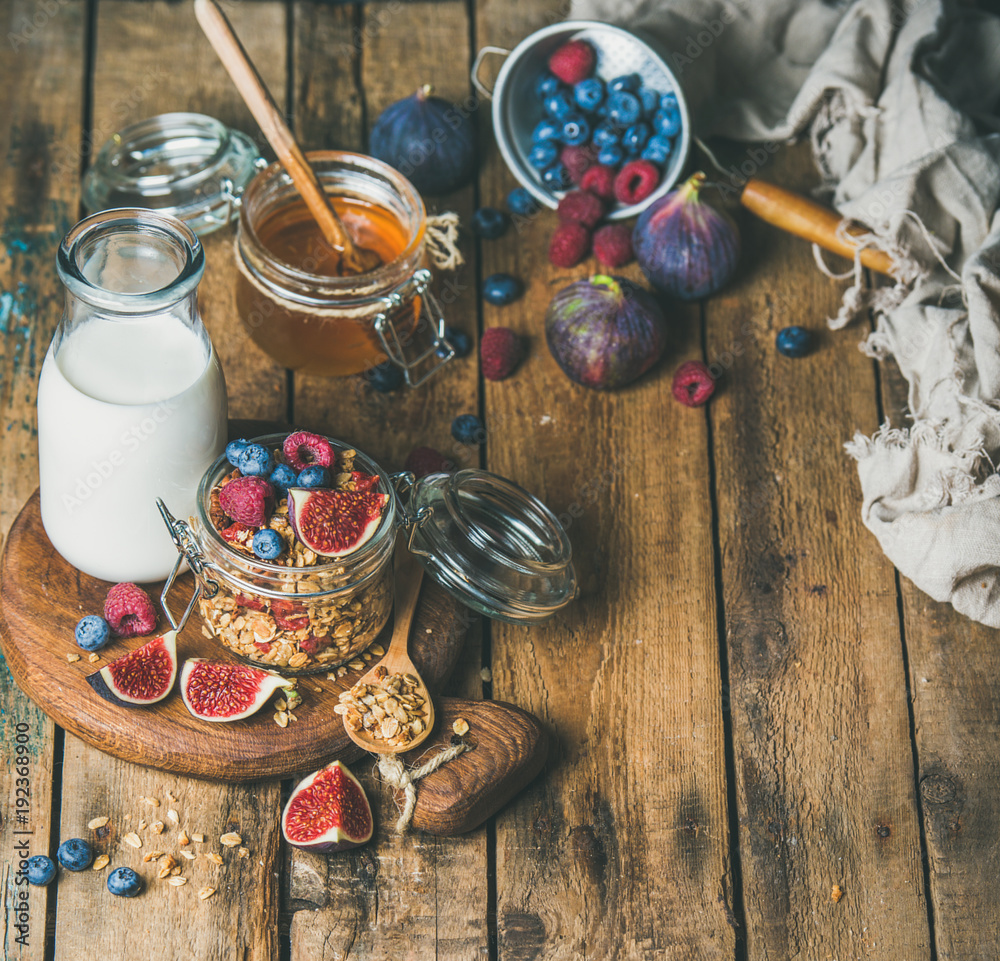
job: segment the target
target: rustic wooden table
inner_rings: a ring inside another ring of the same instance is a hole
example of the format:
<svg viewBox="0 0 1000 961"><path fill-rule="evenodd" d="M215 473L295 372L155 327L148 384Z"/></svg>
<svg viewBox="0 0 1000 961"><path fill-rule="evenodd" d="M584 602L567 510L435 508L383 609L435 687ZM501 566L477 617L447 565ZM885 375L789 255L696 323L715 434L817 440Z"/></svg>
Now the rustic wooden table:
<svg viewBox="0 0 1000 961"><path fill-rule="evenodd" d="M737 281L705 304L672 309L674 343L662 365L632 388L608 395L576 388L559 373L544 344L540 319L551 293L584 270L552 271L545 258L551 214L480 247L463 237L467 263L440 287L450 321L470 332L509 324L531 342L531 354L513 380L484 384L473 359L456 362L424 389L384 397L359 382L310 379L277 368L250 343L235 315L230 235L208 237L202 311L225 366L233 416L289 421L353 440L385 464L397 465L417 443L452 451L448 425L457 413L483 411L489 433L481 462L536 492L569 521L583 592L565 616L531 631L494 622L473 630L452 693L513 701L541 717L558 744L544 775L486 826L457 840L392 835L392 804L368 777L381 827L370 846L329 860L288 851L279 841L280 782L238 786L187 780L109 758L59 730L0 672L2 757L12 759L19 734L30 744L29 814L19 825L15 767L0 764L3 957L21 959L409 958L935 959L996 958L1000 921L1000 796L996 638L901 581L859 522L859 483L840 445L857 427L870 432L906 398L897 377L857 351L864 329L824 332L840 288L816 272L807 246L744 218L744 258ZM205 112L255 135L256 128L196 25L189 2L12 0L3 5L0 302L3 420L0 492L3 532L37 484L34 399L40 364L61 311L62 293L53 267L57 243L79 216L79 185L88 150L128 122L172 109ZM454 101L468 98L471 56L484 44L507 46L566 13L560 0L349 4L267 1L226 5L236 28L307 146L359 148L381 108L427 81ZM27 944L17 942L17 852L53 852L60 838L86 835L89 820L107 815L120 834L149 814L140 797L156 797L210 837L237 829L249 851L200 883L217 883L218 895L199 902L196 888L155 885L135 901L111 899L93 871L30 893ZM500 204L514 182L497 155L484 106L478 112L482 157L478 184L433 205L468 217L478 203ZM706 409L684 409L670 398L670 375L680 361L700 357L726 368L720 391ZM771 154L756 174L801 190L813 181L802 149ZM476 293L482 278L501 269L525 279L527 295L507 309L483 305ZM775 332L791 322L819 330L820 349L803 361L783 359L773 348ZM735 146L726 161L755 164L747 148Z"/></svg>

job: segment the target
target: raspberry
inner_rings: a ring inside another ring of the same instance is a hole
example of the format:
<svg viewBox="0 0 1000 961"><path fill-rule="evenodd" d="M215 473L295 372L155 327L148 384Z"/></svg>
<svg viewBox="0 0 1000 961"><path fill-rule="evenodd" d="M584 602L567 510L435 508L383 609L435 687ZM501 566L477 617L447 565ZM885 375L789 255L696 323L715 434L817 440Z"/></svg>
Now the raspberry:
<svg viewBox="0 0 1000 961"><path fill-rule="evenodd" d="M334 460L334 453L331 445L326 439L318 435L304 431L298 431L285 438L282 449L285 457L289 464L298 471L314 464L328 468Z"/></svg>
<svg viewBox="0 0 1000 961"><path fill-rule="evenodd" d="M700 406L707 402L714 392L715 388L715 382L707 366L702 361L689 361L682 364L675 372L672 383L672 391L675 399L686 406L693 407Z"/></svg>
<svg viewBox="0 0 1000 961"><path fill-rule="evenodd" d="M561 222L575 222L591 229L600 221L604 214L604 203L595 195L582 190L575 190L566 193L559 201L556 211Z"/></svg>
<svg viewBox="0 0 1000 961"><path fill-rule="evenodd" d="M220 489L220 505L225 513L235 521L247 527L258 528L266 524L275 507L274 490L268 482L259 477L240 477L231 481Z"/></svg>
<svg viewBox="0 0 1000 961"><path fill-rule="evenodd" d="M615 196L614 188L615 170L607 165L597 164L587 169L580 180L581 189L594 194L604 200L613 200Z"/></svg>
<svg viewBox="0 0 1000 961"><path fill-rule="evenodd" d="M593 47L585 41L574 40L566 43L559 47L550 57L548 62L549 70L565 83L573 85L587 78L593 70L596 63L596 54Z"/></svg>
<svg viewBox="0 0 1000 961"><path fill-rule="evenodd" d="M557 228L551 237L548 256L551 263L555 266L563 268L569 268L575 266L587 256L591 243L591 232L581 224L574 222L563 222Z"/></svg>
<svg viewBox="0 0 1000 961"><path fill-rule="evenodd" d="M154 606L147 593L130 581L114 585L109 591L104 602L104 617L115 636L128 637L150 634L154 629L157 621L157 614Z"/></svg>
<svg viewBox="0 0 1000 961"><path fill-rule="evenodd" d="M514 370L522 358L522 345L519 337L510 328L496 327L485 330L480 344L481 368L485 378L492 381L497 381L507 378Z"/></svg>
<svg viewBox="0 0 1000 961"><path fill-rule="evenodd" d="M573 183L579 184L586 171L596 163L597 150L592 145L568 145L562 148L559 157L560 161L566 169Z"/></svg>
<svg viewBox="0 0 1000 961"><path fill-rule="evenodd" d="M432 473L449 472L453 466L440 452L433 448L424 446L413 449L406 459L404 466L407 471L413 472L416 477L420 478Z"/></svg>
<svg viewBox="0 0 1000 961"><path fill-rule="evenodd" d="M623 204L630 205L637 204L646 198L655 190L660 180L660 171L655 165L648 161L642 160L629 161L619 172L614 181L614 191L616 199Z"/></svg>
<svg viewBox="0 0 1000 961"><path fill-rule="evenodd" d="M610 267L619 267L629 262L633 255L631 237L631 231L622 224L608 224L598 229L595 233L593 239L593 248L594 254L600 263Z"/></svg>

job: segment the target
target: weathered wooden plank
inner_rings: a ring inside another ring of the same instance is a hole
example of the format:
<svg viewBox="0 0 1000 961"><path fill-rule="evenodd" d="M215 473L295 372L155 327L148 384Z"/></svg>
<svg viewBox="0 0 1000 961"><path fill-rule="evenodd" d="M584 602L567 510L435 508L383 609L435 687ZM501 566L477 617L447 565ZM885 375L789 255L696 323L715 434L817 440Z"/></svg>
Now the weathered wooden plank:
<svg viewBox="0 0 1000 961"><path fill-rule="evenodd" d="M5 106L0 121L0 156L5 164L0 184L0 399L3 427L3 455L0 459L0 541L37 482L35 397L41 364L62 310L62 292L55 273L55 252L63 236L77 218L80 123L83 89L85 4L71 0L65 4L5 3L2 14L4 53L0 61ZM54 726L16 687L0 657L0 755L7 761L0 766L0 900L0 955L13 961L41 961L46 951L46 919L51 890L27 886L21 868L25 856L51 853L57 842L51 822Z"/></svg>
<svg viewBox="0 0 1000 961"><path fill-rule="evenodd" d="M548 503L568 526L582 588L580 600L553 622L532 628L492 625L494 694L539 714L553 731L558 747L548 770L520 802L496 818L498 957L732 959L736 940L728 911L731 904L722 697L715 605L708 437L705 417L672 401L670 375L677 363L699 354L698 311L671 308L673 343L661 364L639 383L620 392L593 392L568 382L546 349L541 322L549 299L561 286L595 271L594 260L568 272L549 267L546 246L557 219L550 211L484 249L483 274L506 270L526 281L525 297L506 309L485 307L485 326L511 326L530 343L530 354L511 380L486 385L489 468L516 480ZM566 12L558 4L479 0L475 43L509 47ZM487 159L481 189L481 201L499 206L514 182L493 145L486 108L480 116Z"/></svg>
<svg viewBox="0 0 1000 961"><path fill-rule="evenodd" d="M394 834L397 812L388 789L370 774L371 764L354 765L373 803L377 827L375 840L359 852L323 858L292 852L292 959L415 957L464 958L486 955L487 884L485 827L457 840ZM295 3L295 115L297 136L307 149L365 149L365 131L385 106L427 82L442 96L462 101L468 94L468 20L462 4L390 2L351 9L316 3ZM356 443L389 468L399 470L412 447L428 444L455 456L448 429L454 415L477 411L477 366L474 358L455 361L422 388L379 395L358 376L338 380L295 375L294 422L321 429ZM475 265L471 243L463 242L467 264L452 277L438 279L450 321L475 336ZM450 690L468 697L480 697L478 618L471 615L464 659ZM457 210L466 224L473 208L472 190L466 189L451 197L427 198L429 210ZM466 463L478 463L475 451L459 450Z"/></svg>
<svg viewBox="0 0 1000 961"><path fill-rule="evenodd" d="M994 881L1000 872L1000 802L996 791L1000 737L996 722L1000 707L993 679L1000 675L1000 653L996 631L976 623L926 596L906 579L900 577L924 832L926 840L935 940L939 961L985 961L994 957L1000 938L1000 894ZM906 384L893 361L881 365L884 410L895 425L905 425Z"/></svg>
<svg viewBox="0 0 1000 961"><path fill-rule="evenodd" d="M890 564L873 548L859 521L859 494L854 467L840 447L856 428L873 429L877 416L873 367L857 350L858 328L830 333L824 319L836 311L840 288L815 271L807 245L749 217L742 219L744 258L737 280L706 305L708 361L726 369L720 391L709 407L714 444L737 794L749 958L864 956L906 960L931 957L894 578ZM794 189L806 190L814 176L806 148L776 156L766 176ZM792 360L774 350L775 332L793 322L815 330L820 345L808 359ZM840 901L831 898L834 884L844 893Z"/></svg>
<svg viewBox="0 0 1000 961"><path fill-rule="evenodd" d="M94 910L108 895L100 890L108 871L79 877L79 883L61 885L56 935L56 960L89 956L97 943L125 956L147 956L151 944L162 957L271 959L278 955L278 896L274 880L278 854L280 795L278 783L233 787L166 776L107 757L66 736L61 836L87 836L86 824L96 816L109 816L114 830L100 846L111 856L111 867L123 864L138 868L149 890L135 901L116 903L114 911ZM119 126L171 109L204 112L254 135L257 131L185 4L108 2L99 5L94 63L93 140L98 144ZM226 371L232 416L276 418L285 411L285 374L267 361L241 329L235 312L231 230L206 238L207 270L201 289L202 311ZM283 97L286 59L285 10L281 3L244 4L230 12L238 32L277 97ZM188 863L180 858L177 831L164 816L166 790L173 791L181 827L211 836L204 849L219 852L219 836L233 829L243 837L250 856L240 859L235 850L226 850L221 868L204 858ZM155 845L183 865L188 885L174 888L157 879L155 866L140 859ZM139 831L140 816L151 824L156 819L140 809L139 796L155 796L161 801L160 818L168 826L162 836L154 836L149 826ZM144 844L141 852L121 843L129 829L138 832ZM200 902L198 892L204 886L217 886L216 896Z"/></svg>

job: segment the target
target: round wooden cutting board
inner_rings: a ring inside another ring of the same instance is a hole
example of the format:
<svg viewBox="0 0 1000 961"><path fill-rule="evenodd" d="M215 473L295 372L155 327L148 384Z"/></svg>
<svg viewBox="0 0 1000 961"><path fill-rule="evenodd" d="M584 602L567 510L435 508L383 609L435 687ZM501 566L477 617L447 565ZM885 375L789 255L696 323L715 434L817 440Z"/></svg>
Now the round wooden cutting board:
<svg viewBox="0 0 1000 961"><path fill-rule="evenodd" d="M143 644L146 637L114 641L100 652L101 660L93 664L75 642L74 627L81 616L101 612L109 584L79 572L55 551L42 528L37 490L21 511L10 532L0 564L0 639L9 669L19 687L60 726L101 750L132 762L190 776L232 781L276 778L316 769L336 757L348 762L363 754L346 736L341 717L333 712L339 693L353 684L362 672L352 672L334 682L322 674L299 677L298 688L303 700L294 712L297 719L280 729L270 703L249 719L230 723L202 722L187 711L176 688L164 701L149 707L123 708L108 702L95 693L85 678L117 657ZM467 628L475 617L441 588L425 579L410 643L411 656L431 691L438 692L458 659ZM203 636L197 612L177 638L179 661L198 656L224 660L232 659L221 643ZM171 594L172 609L182 610L192 590L192 575L184 574ZM158 600L162 585L145 585L151 597ZM156 630L161 633L170 627L163 615ZM379 639L387 646L391 622ZM68 654L81 654L80 661L68 662Z"/></svg>

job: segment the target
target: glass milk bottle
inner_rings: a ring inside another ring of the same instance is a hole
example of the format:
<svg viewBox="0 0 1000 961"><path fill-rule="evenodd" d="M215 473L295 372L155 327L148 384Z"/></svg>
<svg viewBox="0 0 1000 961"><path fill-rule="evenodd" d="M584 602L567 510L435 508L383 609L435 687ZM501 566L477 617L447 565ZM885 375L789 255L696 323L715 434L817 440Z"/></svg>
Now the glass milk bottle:
<svg viewBox="0 0 1000 961"><path fill-rule="evenodd" d="M55 549L73 566L103 580L149 582L167 577L176 558L175 546L165 534L155 500L159 496L185 516L195 513L197 487L204 471L225 450L228 401L221 367L198 311L196 293L204 268L204 252L196 236L182 222L146 209L105 210L82 221L64 238L57 255L57 270L66 290L66 308L43 363L38 390L38 437L42 524Z"/></svg>

